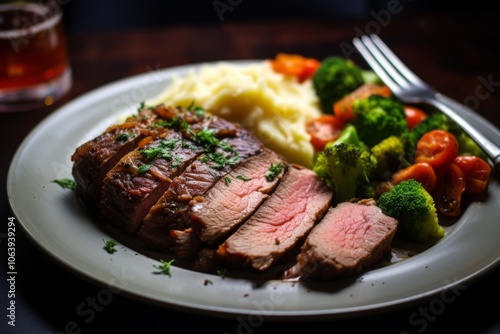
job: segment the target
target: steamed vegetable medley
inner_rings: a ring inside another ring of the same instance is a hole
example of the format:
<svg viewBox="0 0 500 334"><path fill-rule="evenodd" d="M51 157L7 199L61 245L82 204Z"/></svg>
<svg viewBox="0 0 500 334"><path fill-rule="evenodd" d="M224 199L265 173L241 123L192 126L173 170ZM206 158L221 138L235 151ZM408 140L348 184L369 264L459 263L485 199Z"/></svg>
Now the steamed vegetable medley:
<svg viewBox="0 0 500 334"><path fill-rule="evenodd" d="M324 114L308 122L306 127L316 154L313 170L334 191L336 203L358 198L374 198L383 212L399 221L398 236L407 240L422 243L433 242L444 236L444 230L439 223L439 217L460 217L463 200L466 196L477 196L487 191L491 169L482 150L467 134L445 115L435 110L428 110L404 104L393 96L389 88L372 72L361 68L349 60L333 56L320 61L298 55L280 54L270 62L274 70L285 75L296 76L299 81L311 80Z"/></svg>

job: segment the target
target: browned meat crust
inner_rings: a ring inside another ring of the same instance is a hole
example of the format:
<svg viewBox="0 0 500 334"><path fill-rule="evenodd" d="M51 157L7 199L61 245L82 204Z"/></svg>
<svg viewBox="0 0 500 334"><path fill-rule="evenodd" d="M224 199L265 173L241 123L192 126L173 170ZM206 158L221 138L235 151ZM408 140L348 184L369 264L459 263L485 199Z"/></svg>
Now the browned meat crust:
<svg viewBox="0 0 500 334"><path fill-rule="evenodd" d="M196 159L184 172L174 179L169 188L151 209L145 219L138 235L148 247L163 251L169 251L173 247L181 257L192 257L198 248L192 246L200 243L189 239L198 239L197 236L187 232L182 234L183 230L190 228L190 209L189 202L195 197L204 195L215 183L248 158L262 152L263 146L259 141L244 129L238 129L236 136L227 138L224 142L233 148L235 152L226 152L220 149L216 152L229 161L235 154L240 158L231 163L227 163L222 165L205 154Z"/></svg>
<svg viewBox="0 0 500 334"><path fill-rule="evenodd" d="M107 172L118 163L121 158L136 147L140 140L149 135L149 128L153 123L157 116L151 109L143 109L136 115L128 117L124 123L110 127L103 133L97 137L79 146L71 157L73 164L72 174L76 182L76 189L80 197L87 206L95 207L99 201L101 196L102 182Z"/></svg>

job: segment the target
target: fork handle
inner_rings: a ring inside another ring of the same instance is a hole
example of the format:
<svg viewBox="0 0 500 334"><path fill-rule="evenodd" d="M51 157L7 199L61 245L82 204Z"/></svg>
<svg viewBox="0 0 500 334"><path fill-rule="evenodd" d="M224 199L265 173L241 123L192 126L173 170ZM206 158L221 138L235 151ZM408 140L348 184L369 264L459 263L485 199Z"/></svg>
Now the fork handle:
<svg viewBox="0 0 500 334"><path fill-rule="evenodd" d="M444 113L459 125L485 152L490 160L496 172L500 174L500 150L499 145L490 140L484 133L477 130L477 127L470 124L475 123L484 129L486 133L489 132L491 136L495 136L496 130L485 120L474 111L471 109L444 95L437 93L434 98L429 102Z"/></svg>

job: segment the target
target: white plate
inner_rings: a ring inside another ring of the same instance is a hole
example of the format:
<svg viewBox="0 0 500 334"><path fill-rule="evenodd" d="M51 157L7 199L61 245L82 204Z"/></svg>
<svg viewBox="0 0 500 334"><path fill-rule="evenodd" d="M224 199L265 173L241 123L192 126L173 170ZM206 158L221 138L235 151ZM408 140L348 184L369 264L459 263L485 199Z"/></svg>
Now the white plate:
<svg viewBox="0 0 500 334"><path fill-rule="evenodd" d="M497 265L500 257L500 226L498 219L500 211L500 187L497 175L493 176L488 195L483 201L470 204L459 221L446 229L446 236L431 248L409 259L367 272L357 277L319 284L310 284L272 280L262 282L250 279L227 278L186 270L173 264L171 276L155 274L160 255L144 251L134 238L116 247L118 251L112 255L103 250L103 238L112 238L108 231L97 226L80 205L73 191L63 189L50 180L71 177L71 155L78 145L96 136L122 116L134 112L141 102L155 96L164 89L173 75L182 75L199 64L153 71L110 84L88 93L60 108L37 126L22 143L11 164L7 183L8 197L18 222L32 241L49 256L74 273L103 287L102 298L109 292L119 293L148 302L177 309L219 315L255 314L278 319L289 318L318 318L351 316L369 312L385 311L432 297L441 299L450 298L451 294ZM498 144L500 140L500 133L490 124L476 115L467 115L471 122Z"/></svg>

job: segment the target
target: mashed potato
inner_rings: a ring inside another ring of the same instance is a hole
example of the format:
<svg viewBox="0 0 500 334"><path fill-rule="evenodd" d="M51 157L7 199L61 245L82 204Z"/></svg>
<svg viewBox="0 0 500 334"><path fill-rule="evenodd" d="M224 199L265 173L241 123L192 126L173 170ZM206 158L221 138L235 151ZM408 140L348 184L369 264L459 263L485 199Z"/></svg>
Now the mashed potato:
<svg viewBox="0 0 500 334"><path fill-rule="evenodd" d="M240 124L255 135L269 148L280 154L289 162L311 168L313 164L314 149L310 143L310 138L305 129L305 122L322 114L310 80L300 84L294 78L285 76L274 72L266 60L258 63L240 64L224 62L203 66L197 71L193 71L184 77L175 77L162 93L147 103L152 104L164 103L169 105L186 107L193 103L216 115Z"/></svg>

